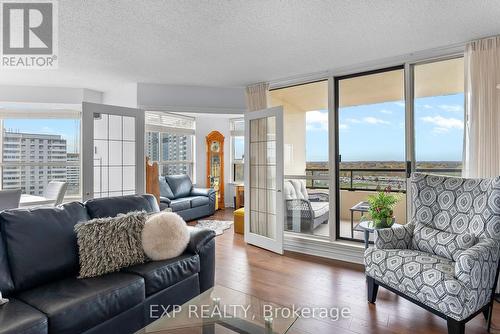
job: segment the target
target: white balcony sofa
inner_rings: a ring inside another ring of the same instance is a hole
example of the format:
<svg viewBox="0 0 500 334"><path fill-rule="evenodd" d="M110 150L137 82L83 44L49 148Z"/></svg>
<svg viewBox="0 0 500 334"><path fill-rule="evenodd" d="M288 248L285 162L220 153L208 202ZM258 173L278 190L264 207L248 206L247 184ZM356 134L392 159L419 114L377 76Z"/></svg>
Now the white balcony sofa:
<svg viewBox="0 0 500 334"><path fill-rule="evenodd" d="M320 192L316 191L312 192L308 192L303 181L301 180L285 180L284 187L284 194L286 206L287 224L287 230L295 232L300 232L313 233L314 229L320 225L328 222L329 216L329 197L328 193Z"/></svg>

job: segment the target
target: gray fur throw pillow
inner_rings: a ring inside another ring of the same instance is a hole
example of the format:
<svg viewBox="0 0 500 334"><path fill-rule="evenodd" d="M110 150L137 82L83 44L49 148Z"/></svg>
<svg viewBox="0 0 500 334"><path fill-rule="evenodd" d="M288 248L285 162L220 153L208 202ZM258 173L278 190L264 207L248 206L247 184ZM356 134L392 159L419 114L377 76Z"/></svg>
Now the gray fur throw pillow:
<svg viewBox="0 0 500 334"><path fill-rule="evenodd" d="M142 245L141 233L148 216L147 212L131 212L131 213L119 215L113 218L99 218L76 224L75 228L79 250L80 266L80 278L96 277L108 273L114 272L126 267L136 264L145 263L146 257Z"/></svg>

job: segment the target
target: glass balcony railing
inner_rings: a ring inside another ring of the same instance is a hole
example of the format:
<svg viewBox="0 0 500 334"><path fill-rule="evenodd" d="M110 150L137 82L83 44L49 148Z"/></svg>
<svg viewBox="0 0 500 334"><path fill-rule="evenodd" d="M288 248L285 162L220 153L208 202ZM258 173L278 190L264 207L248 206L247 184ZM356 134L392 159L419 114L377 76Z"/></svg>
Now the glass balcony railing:
<svg viewBox="0 0 500 334"><path fill-rule="evenodd" d="M361 190L368 191L381 191L389 188L391 192L406 192L406 169L388 168L340 168L339 173L340 189L351 191ZM307 188L316 189L328 189L328 181L320 178L315 179L314 176L322 177L323 178L329 174L327 168L306 168L306 174L309 178L306 184ZM417 172L429 173L453 176L461 176L461 168L417 168Z"/></svg>

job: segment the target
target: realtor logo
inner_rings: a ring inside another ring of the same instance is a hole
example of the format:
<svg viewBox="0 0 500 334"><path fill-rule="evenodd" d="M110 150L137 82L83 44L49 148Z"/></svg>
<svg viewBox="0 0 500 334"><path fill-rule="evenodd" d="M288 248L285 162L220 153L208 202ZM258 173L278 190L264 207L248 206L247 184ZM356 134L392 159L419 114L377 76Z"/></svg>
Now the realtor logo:
<svg viewBox="0 0 500 334"><path fill-rule="evenodd" d="M56 0L27 1L19 0L16 1L4 0L0 2L2 24L1 41L1 68L26 69L46 69L57 68L57 4Z"/></svg>

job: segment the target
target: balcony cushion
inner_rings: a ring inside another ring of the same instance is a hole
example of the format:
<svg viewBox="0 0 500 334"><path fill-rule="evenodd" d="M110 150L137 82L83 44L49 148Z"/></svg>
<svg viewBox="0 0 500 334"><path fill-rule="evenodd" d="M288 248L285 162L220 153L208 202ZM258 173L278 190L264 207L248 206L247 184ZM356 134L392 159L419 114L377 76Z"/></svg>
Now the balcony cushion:
<svg viewBox="0 0 500 334"><path fill-rule="evenodd" d="M413 249L423 251L427 253L434 254L454 261L460 253L476 244L477 238L472 234L464 232L460 234L445 232L417 222L413 233L412 246Z"/></svg>
<svg viewBox="0 0 500 334"><path fill-rule="evenodd" d="M193 197L189 197L191 201L191 206L192 208L201 206L210 204L209 203L209 197L203 196L191 196Z"/></svg>
<svg viewBox="0 0 500 334"><path fill-rule="evenodd" d="M175 258L162 261L154 261L138 265L123 269L124 272L132 273L143 277L145 281L146 292L146 296L149 296L159 291L167 288L199 272L200 270L200 261L198 255L184 254Z"/></svg>
<svg viewBox="0 0 500 334"><path fill-rule="evenodd" d="M305 184L302 180L298 180L292 179L290 181L295 190L296 195L298 199L305 199L307 200L309 196L308 195L307 188L306 190Z"/></svg>
<svg viewBox="0 0 500 334"><path fill-rule="evenodd" d="M27 334L39 334L48 333L48 319L44 314L32 307L19 300L11 298L7 304L0 306L0 334L16 334L20 333Z"/></svg>
<svg viewBox="0 0 500 334"><path fill-rule="evenodd" d="M169 175L164 177L169 185L173 193L175 199L189 196L193 187L191 180L188 175Z"/></svg>
<svg viewBox="0 0 500 334"><path fill-rule="evenodd" d="M455 267L455 262L435 255L416 250L381 249L367 248L364 256L367 275L434 309L447 315L456 320L465 319L472 312L468 307L470 290L461 282L454 277Z"/></svg>
<svg viewBox="0 0 500 334"><path fill-rule="evenodd" d="M317 218L329 212L329 202L310 202L312 209L314 213L314 218Z"/></svg>
<svg viewBox="0 0 500 334"><path fill-rule="evenodd" d="M2 230L5 241L12 278L17 291L29 289L55 280L77 275L79 267L78 249L74 227L76 223L87 220L87 212L82 204L77 202L71 202L58 207L47 207L31 209L20 209L3 211L0 215Z"/></svg>
<svg viewBox="0 0 500 334"><path fill-rule="evenodd" d="M174 213L175 212L186 210L191 208L191 202L190 198L180 198L178 199L172 200L170 204L170 207Z"/></svg>
<svg viewBox="0 0 500 334"><path fill-rule="evenodd" d="M291 180L285 180L284 185L284 194L285 200L289 200L298 199L296 191L291 182Z"/></svg>
<svg viewBox="0 0 500 334"><path fill-rule="evenodd" d="M125 273L114 273L94 278L84 279L71 278L54 282L19 294L19 299L31 305L47 315L49 319L49 333L81 333L139 304L145 300L145 289L143 277Z"/></svg>

